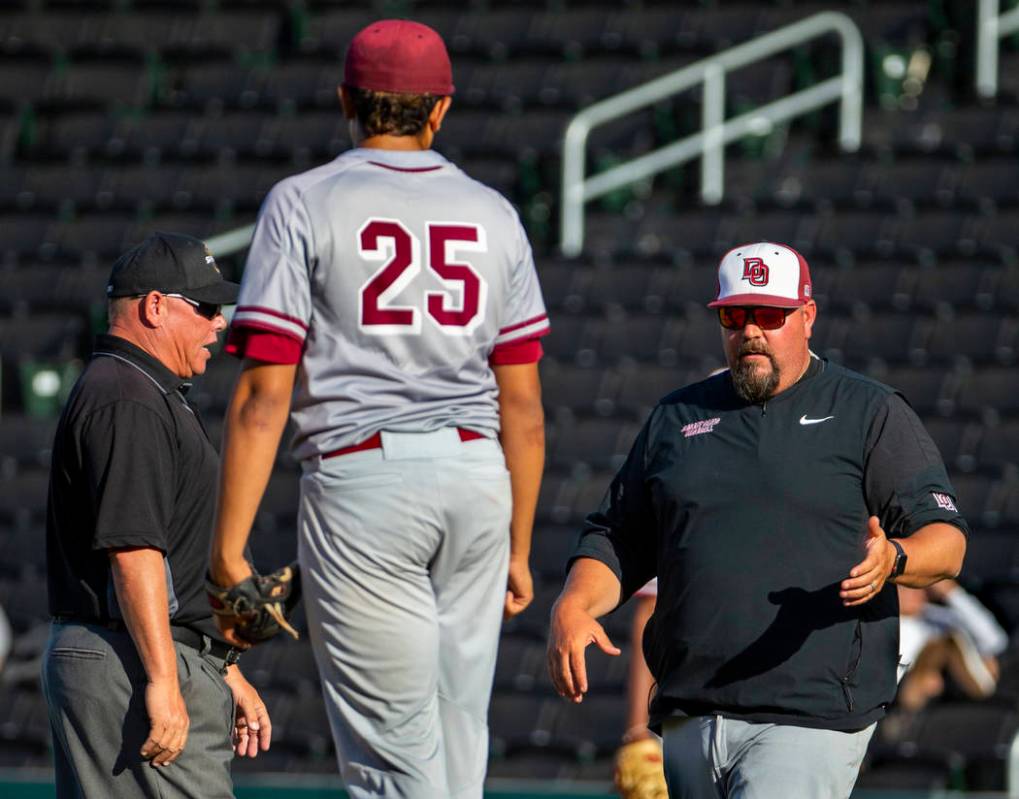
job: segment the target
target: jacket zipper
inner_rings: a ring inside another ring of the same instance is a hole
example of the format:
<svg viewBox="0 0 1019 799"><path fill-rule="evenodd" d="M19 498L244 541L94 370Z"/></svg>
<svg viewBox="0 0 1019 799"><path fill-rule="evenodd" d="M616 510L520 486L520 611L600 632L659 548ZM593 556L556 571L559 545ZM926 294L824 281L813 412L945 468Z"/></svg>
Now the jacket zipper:
<svg viewBox="0 0 1019 799"><path fill-rule="evenodd" d="M862 658L863 648L863 633L862 622L858 618L854 633L853 642L855 645L858 641L858 650L855 658L849 666L848 671L840 680L844 698L847 708L850 713L854 711L855 704L852 692L849 685L851 681L855 676Z"/></svg>

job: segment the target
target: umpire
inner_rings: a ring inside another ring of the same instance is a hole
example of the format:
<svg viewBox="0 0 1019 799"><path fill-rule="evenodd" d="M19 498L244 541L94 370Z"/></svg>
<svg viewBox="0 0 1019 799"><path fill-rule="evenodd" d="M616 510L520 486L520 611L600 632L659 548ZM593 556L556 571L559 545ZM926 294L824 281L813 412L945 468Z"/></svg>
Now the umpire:
<svg viewBox="0 0 1019 799"><path fill-rule="evenodd" d="M659 599L644 635L644 653L658 687L650 707L650 727L662 730L667 783L673 799L848 797L875 725L895 696L898 653L898 600L894 584L919 587L959 574L968 532L935 446L904 398L895 390L815 356L807 348L817 314L807 262L791 248L766 242L735 247L720 262L716 300L729 371L671 393L654 408L597 512L589 516L563 592L553 611L548 663L558 693L578 703L588 688L583 651L593 641L610 654L618 653L597 621L657 574Z"/></svg>
<svg viewBox="0 0 1019 799"><path fill-rule="evenodd" d="M221 306L236 301L239 285L225 280L202 242L184 235L156 233L117 260L109 280L109 332L98 337L92 359L74 387L60 420L53 448L47 523L48 586L52 628L43 663L43 681L53 733L57 797L200 797L208 799L233 796L230 769L232 753L251 756L268 747L272 729L262 701L237 668L235 651L219 639L204 591L204 576L214 517L218 456L195 409L186 402L189 379L204 372L212 345L226 325Z"/></svg>

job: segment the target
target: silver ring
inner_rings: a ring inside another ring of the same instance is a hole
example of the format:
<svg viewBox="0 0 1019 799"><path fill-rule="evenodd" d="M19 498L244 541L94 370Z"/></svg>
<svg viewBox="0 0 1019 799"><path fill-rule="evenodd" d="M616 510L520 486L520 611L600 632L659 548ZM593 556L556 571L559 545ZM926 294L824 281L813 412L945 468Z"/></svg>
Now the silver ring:
<svg viewBox="0 0 1019 799"><path fill-rule="evenodd" d="M877 585L875 581L870 584L871 592L876 592L877 588Z"/></svg>

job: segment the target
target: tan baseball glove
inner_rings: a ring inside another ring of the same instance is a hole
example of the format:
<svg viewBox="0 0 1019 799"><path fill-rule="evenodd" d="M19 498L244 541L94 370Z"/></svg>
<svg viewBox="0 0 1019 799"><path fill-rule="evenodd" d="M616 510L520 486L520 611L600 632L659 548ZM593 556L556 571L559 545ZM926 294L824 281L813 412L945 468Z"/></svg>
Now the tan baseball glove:
<svg viewBox="0 0 1019 799"><path fill-rule="evenodd" d="M267 575L253 574L236 585L225 588L206 580L206 592L214 614L235 619L234 631L238 638L252 644L263 643L283 630L296 639L300 636L289 622L289 616L301 596L299 568L296 562Z"/></svg>
<svg viewBox="0 0 1019 799"><path fill-rule="evenodd" d="M617 752L614 779L615 785L622 799L668 799L668 795L664 773L664 765L661 747L656 739L644 739L623 745Z"/></svg>

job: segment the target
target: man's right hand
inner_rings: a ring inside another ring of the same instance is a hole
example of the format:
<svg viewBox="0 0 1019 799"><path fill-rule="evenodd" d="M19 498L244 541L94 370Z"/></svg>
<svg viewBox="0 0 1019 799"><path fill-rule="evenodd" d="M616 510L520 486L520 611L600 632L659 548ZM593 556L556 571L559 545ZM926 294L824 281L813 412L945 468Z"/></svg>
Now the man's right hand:
<svg viewBox="0 0 1019 799"><path fill-rule="evenodd" d="M603 628L591 614L569 601L561 599L553 606L547 653L547 660L550 677L559 695L575 703L580 703L588 689L585 656L586 647L595 642L604 653L615 656L621 654L621 650L614 646Z"/></svg>
<svg viewBox="0 0 1019 799"><path fill-rule="evenodd" d="M145 704L150 723L149 734L140 751L143 758L150 760L152 766L165 766L175 761L181 754L186 744L190 721L185 702L176 679L158 681L151 681L147 684L145 692Z"/></svg>

